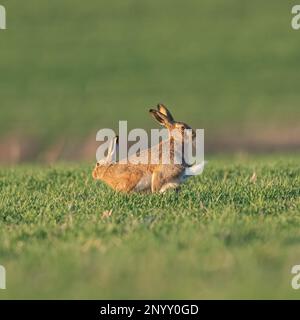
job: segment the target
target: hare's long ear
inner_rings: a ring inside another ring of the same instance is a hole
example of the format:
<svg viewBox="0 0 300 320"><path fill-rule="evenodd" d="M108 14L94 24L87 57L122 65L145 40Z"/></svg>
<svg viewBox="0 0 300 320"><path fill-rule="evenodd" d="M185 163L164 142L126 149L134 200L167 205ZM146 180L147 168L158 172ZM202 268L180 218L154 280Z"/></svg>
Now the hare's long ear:
<svg viewBox="0 0 300 320"><path fill-rule="evenodd" d="M107 155L106 160L107 163L111 163L112 161L116 161L116 151L119 137L117 136L115 137L111 140L111 141L108 151Z"/></svg>
<svg viewBox="0 0 300 320"><path fill-rule="evenodd" d="M158 111L166 116L167 116L168 120L171 122L175 121L174 120L174 119L171 113L170 112L163 104L159 103L157 106Z"/></svg>
<svg viewBox="0 0 300 320"><path fill-rule="evenodd" d="M170 122L166 115L165 115L162 113L154 109L150 109L149 112L161 125L168 127L170 124Z"/></svg>

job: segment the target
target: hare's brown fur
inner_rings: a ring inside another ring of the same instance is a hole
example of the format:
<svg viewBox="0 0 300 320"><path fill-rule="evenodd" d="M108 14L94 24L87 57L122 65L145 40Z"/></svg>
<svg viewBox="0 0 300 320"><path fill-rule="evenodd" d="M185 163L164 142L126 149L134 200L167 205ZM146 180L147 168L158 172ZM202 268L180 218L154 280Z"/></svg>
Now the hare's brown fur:
<svg viewBox="0 0 300 320"><path fill-rule="evenodd" d="M94 179L98 179L103 181L115 190L125 192L162 192L170 188L177 188L184 179L184 171L187 166L183 161L182 164L175 164L176 153L174 137L170 135L169 140L160 142L158 150L159 150L158 156L159 162L158 164L133 164L129 162L128 164L114 163L97 164L93 171L93 175ZM184 130L190 127L181 122L175 122L171 114L167 108L160 103L157 107L158 110L151 109L150 112L158 122L169 130L177 129L181 130L181 135L178 139L183 139ZM163 164L162 160L163 144L168 142L170 155L169 157L171 161L170 164ZM150 161L153 149L149 149L144 151Z"/></svg>

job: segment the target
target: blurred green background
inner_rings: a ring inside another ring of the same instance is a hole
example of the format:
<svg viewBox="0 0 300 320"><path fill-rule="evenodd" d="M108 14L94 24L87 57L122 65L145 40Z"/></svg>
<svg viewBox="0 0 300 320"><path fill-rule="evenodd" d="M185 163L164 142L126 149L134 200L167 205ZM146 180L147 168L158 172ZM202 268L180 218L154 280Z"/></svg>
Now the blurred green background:
<svg viewBox="0 0 300 320"><path fill-rule="evenodd" d="M300 236L299 155L289 154L300 150L300 32L291 28L293 0L258 1L222 0L142 0L50 0L0 0L7 10L7 30L0 30L0 262L7 270L7 290L1 290L1 298L256 298L299 298L299 292L291 289L291 267L300 261ZM205 129L205 157L210 161L204 174L190 180L178 194L172 192L162 195L120 194L92 180L91 171L94 164L97 145L95 138L97 130L106 127L117 129L119 120L129 120L129 128L153 128L159 126L148 116L148 109L159 102L169 106L176 119L184 121L194 127ZM77 164L63 163L52 165L24 164L8 167L1 164L41 161L51 163L61 160L79 160ZM279 153L258 155L247 154L255 151Z"/></svg>
<svg viewBox="0 0 300 320"><path fill-rule="evenodd" d="M247 149L249 142L266 147L270 144L281 149L286 145L300 146L299 130L300 72L299 54L300 48L300 33L291 28L291 9L294 1L280 0L266 1L208 0L196 1L163 0L142 1L134 0L101 1L57 0L48 1L32 0L23 1L11 0L1 0L7 11L7 30L0 32L0 150L0 159L5 159L11 145L19 143L31 151L18 156L18 160L34 160L64 139L64 148L95 140L95 132L104 127L117 128L119 120L129 120L129 128L140 127L148 129L156 126L147 113L148 108L161 101L173 110L175 117L196 127L205 129L208 148L215 149L237 144ZM94 148L86 148L88 153L94 160Z"/></svg>

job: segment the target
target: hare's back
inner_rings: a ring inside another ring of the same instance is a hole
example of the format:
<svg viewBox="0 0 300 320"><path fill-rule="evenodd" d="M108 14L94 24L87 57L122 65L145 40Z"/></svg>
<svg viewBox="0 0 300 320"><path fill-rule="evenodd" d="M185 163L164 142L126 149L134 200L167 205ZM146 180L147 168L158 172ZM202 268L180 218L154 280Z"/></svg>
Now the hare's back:
<svg viewBox="0 0 300 320"><path fill-rule="evenodd" d="M104 176L103 180L114 189L118 191L128 192L133 191L147 191L147 189L151 189L151 173L147 172L146 168L141 166L116 164L109 167Z"/></svg>

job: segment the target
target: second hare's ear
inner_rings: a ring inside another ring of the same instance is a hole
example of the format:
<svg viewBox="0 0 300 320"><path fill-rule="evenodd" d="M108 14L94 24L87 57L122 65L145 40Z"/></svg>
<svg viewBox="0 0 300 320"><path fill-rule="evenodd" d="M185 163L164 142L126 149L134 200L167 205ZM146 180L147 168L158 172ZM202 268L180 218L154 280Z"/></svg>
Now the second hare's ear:
<svg viewBox="0 0 300 320"><path fill-rule="evenodd" d="M154 109L150 109L149 112L160 124L164 126L168 126L169 122L169 121L166 115L165 115Z"/></svg>
<svg viewBox="0 0 300 320"><path fill-rule="evenodd" d="M168 118L171 123L172 121L173 123L174 119L170 112L163 104L159 103L157 106L158 111L166 116L168 117L166 118Z"/></svg>

